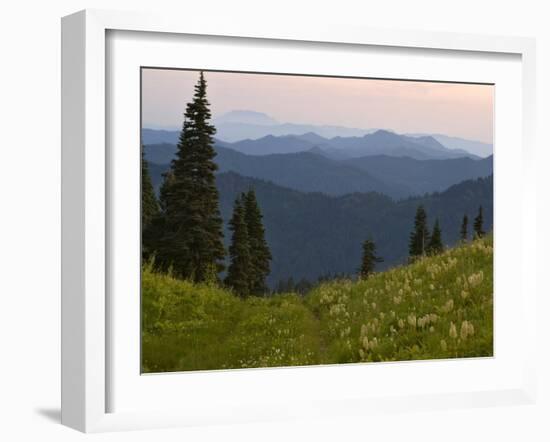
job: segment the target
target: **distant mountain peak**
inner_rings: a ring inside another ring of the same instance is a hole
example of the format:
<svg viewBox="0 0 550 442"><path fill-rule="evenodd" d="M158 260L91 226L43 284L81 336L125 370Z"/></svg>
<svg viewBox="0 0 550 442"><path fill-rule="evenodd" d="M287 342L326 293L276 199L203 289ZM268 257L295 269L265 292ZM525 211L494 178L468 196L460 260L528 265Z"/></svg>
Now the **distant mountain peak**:
<svg viewBox="0 0 550 442"><path fill-rule="evenodd" d="M370 136L382 137L389 138L399 137L399 135L392 131L384 129L378 129L371 134L366 134L365 137Z"/></svg>
<svg viewBox="0 0 550 442"><path fill-rule="evenodd" d="M280 123L268 115L264 113L255 111L245 110L234 110L218 116L214 120L214 124L230 124L234 123L243 124L248 124L265 126L276 125Z"/></svg>
<svg viewBox="0 0 550 442"><path fill-rule="evenodd" d="M490 156L493 152L493 144L470 139L466 139L458 137L437 133L430 134L422 133L414 133L410 134L405 134L410 137L419 138L429 136L434 139L448 149L450 149L456 152L460 152L475 156L484 158Z"/></svg>
<svg viewBox="0 0 550 442"><path fill-rule="evenodd" d="M307 151L307 152L325 156L325 152L318 146L313 146L312 148Z"/></svg>
<svg viewBox="0 0 550 442"><path fill-rule="evenodd" d="M310 131L298 136L298 138L314 143L325 142L329 141L328 140L327 138L323 137L318 134L314 132Z"/></svg>

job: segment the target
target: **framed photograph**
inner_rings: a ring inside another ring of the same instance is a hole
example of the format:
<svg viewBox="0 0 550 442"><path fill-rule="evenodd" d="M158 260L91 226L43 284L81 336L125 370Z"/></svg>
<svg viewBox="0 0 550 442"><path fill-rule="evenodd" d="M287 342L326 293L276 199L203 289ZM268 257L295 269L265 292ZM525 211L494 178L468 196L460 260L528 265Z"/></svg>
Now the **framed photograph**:
<svg viewBox="0 0 550 442"><path fill-rule="evenodd" d="M526 265L536 245L533 163L534 45L532 39L323 27L301 29L222 25L196 21L183 26L167 17L85 10L62 19L63 71L62 422L83 432L365 414L380 409L387 411L531 403L536 395L534 347L536 291L533 265Z"/></svg>

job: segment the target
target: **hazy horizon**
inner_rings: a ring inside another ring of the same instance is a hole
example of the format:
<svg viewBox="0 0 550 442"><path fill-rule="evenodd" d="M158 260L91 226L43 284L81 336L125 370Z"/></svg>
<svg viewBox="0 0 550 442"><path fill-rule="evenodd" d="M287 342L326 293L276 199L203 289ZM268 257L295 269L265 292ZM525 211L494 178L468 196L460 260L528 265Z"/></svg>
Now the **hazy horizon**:
<svg viewBox="0 0 550 442"><path fill-rule="evenodd" d="M214 72L204 71L208 86L207 95L210 103L213 119L234 111L251 111L265 114L282 124L286 123L345 127L365 130L372 129L383 129L401 133L421 133L440 134L493 144L493 119L494 85L427 82L400 80L384 80L247 73ZM198 71L147 68L142 70L142 124L144 128L174 130L180 129L186 105L192 98L198 77Z"/></svg>

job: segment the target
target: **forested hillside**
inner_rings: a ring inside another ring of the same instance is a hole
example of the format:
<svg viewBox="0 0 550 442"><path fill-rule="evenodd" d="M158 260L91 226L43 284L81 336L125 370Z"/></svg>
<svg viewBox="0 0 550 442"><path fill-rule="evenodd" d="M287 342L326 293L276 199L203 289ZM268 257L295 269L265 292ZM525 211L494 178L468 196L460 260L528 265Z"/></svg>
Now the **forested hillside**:
<svg viewBox="0 0 550 442"><path fill-rule="evenodd" d="M231 237L227 234L227 222L231 216L232 204L238 194L254 187L263 215L266 232L266 238L273 255L269 284L273 287L277 282L293 277L296 282L302 279L313 281L324 275L355 274L361 257L361 242L369 237L376 238L378 253L385 259L378 268L383 269L406 262L408 255L408 239L417 206L423 205L427 211L429 227L438 217L442 232L442 240L445 245L452 246L459 240L461 222L465 213L472 221L480 205L485 209L485 228L489 231L493 224L493 177L463 182L443 192L395 202L389 197L375 193L359 193L333 197L318 193L304 193L281 187L268 182L245 177L232 173L222 173L217 176L217 184L220 195L220 210L225 223L225 238Z"/></svg>

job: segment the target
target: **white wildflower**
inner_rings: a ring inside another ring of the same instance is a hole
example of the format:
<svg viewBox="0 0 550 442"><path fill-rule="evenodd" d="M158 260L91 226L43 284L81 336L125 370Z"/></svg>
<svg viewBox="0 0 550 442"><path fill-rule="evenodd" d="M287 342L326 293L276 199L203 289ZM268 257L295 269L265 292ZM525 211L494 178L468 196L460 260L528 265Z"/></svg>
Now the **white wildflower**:
<svg viewBox="0 0 550 442"><path fill-rule="evenodd" d="M452 322L451 321L449 332L449 336L454 339L458 338L457 337L457 332L455 324Z"/></svg>
<svg viewBox="0 0 550 442"><path fill-rule="evenodd" d="M460 334L462 339L464 340L468 338L468 336L472 336L474 333L474 328L473 324L466 320L462 322Z"/></svg>

